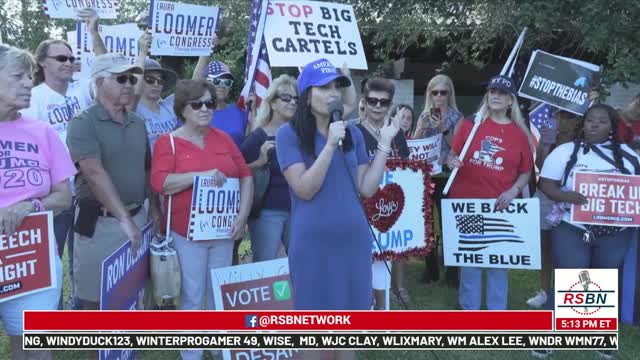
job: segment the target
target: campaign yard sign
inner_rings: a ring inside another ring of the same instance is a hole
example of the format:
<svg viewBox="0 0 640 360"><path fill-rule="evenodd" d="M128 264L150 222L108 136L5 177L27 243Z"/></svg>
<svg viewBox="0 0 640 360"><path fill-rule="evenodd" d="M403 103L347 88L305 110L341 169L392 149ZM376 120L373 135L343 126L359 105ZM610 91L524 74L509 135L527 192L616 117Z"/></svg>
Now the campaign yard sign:
<svg viewBox="0 0 640 360"><path fill-rule="evenodd" d="M225 184L219 187L215 186L213 177L209 176L196 176L194 180L188 237L191 240L197 241L202 240L209 240L226 239L231 236L232 226L240 210L240 188L239 179L235 178L227 178Z"/></svg>
<svg viewBox="0 0 640 360"><path fill-rule="evenodd" d="M588 203L584 205L571 205L571 216L572 222L586 224L625 227L640 227L640 176L589 172L576 172L573 190L582 194L587 198Z"/></svg>
<svg viewBox="0 0 640 360"><path fill-rule="evenodd" d="M536 50L532 55L523 81L518 94L523 97L547 103L570 112L580 115L584 114L590 105L589 92L598 81L599 73L599 66L570 58L562 57Z"/></svg>
<svg viewBox="0 0 640 360"><path fill-rule="evenodd" d="M98 30L108 52L122 54L129 60L131 64L135 64L138 51L138 41L142 34L142 32L135 23L126 23L128 24L110 25L99 25ZM91 78L91 70L96 57L94 51L93 40L84 23L78 23L76 28L80 39L77 43L77 48L81 63L81 78Z"/></svg>
<svg viewBox="0 0 640 360"><path fill-rule="evenodd" d="M51 212L28 214L14 233L9 235L0 234L0 303L20 297L57 287L56 253L55 249L56 243L53 228L53 216Z"/></svg>
<svg viewBox="0 0 640 360"><path fill-rule="evenodd" d="M352 69L367 69L367 63L355 15L351 5L325 2L309 1L270 1L267 10L267 15L264 32L265 40L271 66L280 67L299 67L321 58L327 58L335 67L341 67L344 62Z"/></svg>
<svg viewBox="0 0 640 360"><path fill-rule="evenodd" d="M539 200L535 198L527 199L514 199L506 209L499 211L495 210L495 199L442 199L442 222L444 263L448 266L464 266L494 268L525 269L540 269L540 227Z"/></svg>
<svg viewBox="0 0 640 360"><path fill-rule="evenodd" d="M211 52L213 43L213 35L216 31L220 20L221 12L219 7L187 4L165 1L151 0L149 22L153 39L150 51L152 55L173 56L209 56Z"/></svg>
<svg viewBox="0 0 640 360"><path fill-rule="evenodd" d="M274 260L221 268L211 269L211 275L213 290L215 310L293 310L292 298L292 291L289 276L288 258L282 258ZM296 350L288 349L246 349L244 350L223 350L223 359L228 360L271 359L302 359L301 353Z"/></svg>
<svg viewBox="0 0 640 360"><path fill-rule="evenodd" d="M438 134L430 138L407 140L407 142L410 152L410 160L427 161L431 166L431 175L435 175L442 172L442 167L438 162L441 153L442 141L442 134Z"/></svg>
<svg viewBox="0 0 640 360"><path fill-rule="evenodd" d="M46 16L47 14L50 18L67 19L76 19L79 11L85 8L90 8L95 10L100 19L116 19L119 12L119 5L120 1L116 0L43 0L43 6Z"/></svg>
<svg viewBox="0 0 640 360"><path fill-rule="evenodd" d="M150 246L153 236L153 223L151 222L142 227L142 243L135 253L131 251L131 242L127 241L102 262L101 273L100 310L143 310L143 302L145 286L149 278L150 258ZM135 352L131 350L99 350L99 360L118 360L135 359Z"/></svg>

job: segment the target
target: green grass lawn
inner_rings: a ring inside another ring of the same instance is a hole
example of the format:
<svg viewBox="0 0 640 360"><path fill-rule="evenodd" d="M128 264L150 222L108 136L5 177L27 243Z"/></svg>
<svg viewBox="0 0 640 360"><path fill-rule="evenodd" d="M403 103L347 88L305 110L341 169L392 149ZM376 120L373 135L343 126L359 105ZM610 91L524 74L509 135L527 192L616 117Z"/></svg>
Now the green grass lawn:
<svg viewBox="0 0 640 360"><path fill-rule="evenodd" d="M402 360L406 359L461 360L502 360L535 359L526 351L368 351L359 353L359 359L381 360L386 359ZM457 309L457 290L446 287L443 283L425 285L419 282L424 266L424 260L414 259L409 263L407 284L412 298L411 309L444 310ZM510 278L509 301L510 309L519 310L527 309L525 300L535 292L538 282L537 272L529 271L510 271ZM615 358L625 360L640 360L640 328L621 325L619 351ZM556 351L550 359L564 360L599 359L595 352L575 351ZM137 359L159 360L180 359L179 351L140 351ZM88 355L84 352L72 351L56 351L53 359L86 359ZM9 359L8 337L0 336L0 360ZM64 286L65 306L70 296L69 279L65 276ZM246 253L249 243L246 241L242 244L240 254ZM67 266L65 253L65 274ZM204 358L210 358L209 353Z"/></svg>

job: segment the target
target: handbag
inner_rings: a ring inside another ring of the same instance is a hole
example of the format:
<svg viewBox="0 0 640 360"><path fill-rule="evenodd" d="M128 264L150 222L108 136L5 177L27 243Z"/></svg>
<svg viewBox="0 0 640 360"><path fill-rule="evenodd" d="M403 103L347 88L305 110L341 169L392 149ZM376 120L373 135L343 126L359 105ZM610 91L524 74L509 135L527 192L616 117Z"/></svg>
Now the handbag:
<svg viewBox="0 0 640 360"><path fill-rule="evenodd" d="M153 292L156 303L161 303L165 300L177 297L179 296L181 287L181 271L178 256L176 251L171 245L172 239L170 228L172 204L172 196L170 195L168 199L168 206L165 234L164 239L155 237L150 245L150 256L151 277L153 288ZM169 134L173 154L175 157L175 146L172 134Z"/></svg>
<svg viewBox="0 0 640 360"><path fill-rule="evenodd" d="M250 218L255 218L259 217L260 212L264 204L264 198L266 194L270 184L271 176L271 161L269 160L266 164L258 168L254 169L253 175L254 185L254 189L252 207L250 214Z"/></svg>

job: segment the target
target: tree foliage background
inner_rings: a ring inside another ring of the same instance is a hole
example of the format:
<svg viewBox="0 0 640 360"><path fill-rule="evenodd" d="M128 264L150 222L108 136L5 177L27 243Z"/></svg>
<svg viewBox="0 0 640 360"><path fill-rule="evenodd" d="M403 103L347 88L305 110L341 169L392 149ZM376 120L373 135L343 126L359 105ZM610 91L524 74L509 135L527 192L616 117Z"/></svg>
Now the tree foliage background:
<svg viewBox="0 0 640 360"><path fill-rule="evenodd" d="M365 47L369 49L369 61L388 62L404 57L408 52L415 53L427 52L436 45L447 49L443 63L471 63L479 66L489 63L503 63L522 28L528 26L528 33L520 56L527 60L533 48L602 65L604 85L614 82L640 82L640 1L636 0L511 0L497 1L473 0L340 0L354 6ZM0 34L6 43L33 50L41 40L51 37L61 37L63 32L74 28L73 20L48 20L42 11L41 0L0 0ZM225 16L219 36L220 42L215 57L229 64L238 78L242 78L246 53L246 35L251 0L185 0L185 2L223 7ZM149 0L122 0L119 23L134 21L139 12L148 11ZM185 72L193 65L188 59Z"/></svg>

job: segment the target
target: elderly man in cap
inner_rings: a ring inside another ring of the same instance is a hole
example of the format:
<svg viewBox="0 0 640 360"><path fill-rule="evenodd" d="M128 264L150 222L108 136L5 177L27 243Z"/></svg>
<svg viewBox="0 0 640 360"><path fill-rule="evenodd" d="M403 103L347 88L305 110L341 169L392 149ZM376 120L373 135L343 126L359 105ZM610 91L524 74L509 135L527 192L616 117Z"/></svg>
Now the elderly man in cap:
<svg viewBox="0 0 640 360"><path fill-rule="evenodd" d="M139 79L133 74L142 74L142 69L132 64L121 54L110 53L97 57L92 68L92 80L96 93L95 103L71 120L68 127L67 142L73 160L79 171L76 181L76 191L78 200L74 228L76 243L74 249L74 279L77 295L83 301L85 309L97 309L99 305L101 269L102 261L125 242L131 239L134 252L139 247L142 239L141 230L147 219L143 203L150 188L147 181L150 167L150 150L144 122L137 114L127 111L125 107L133 98L133 87ZM151 202L154 213L159 214L155 202Z"/></svg>

